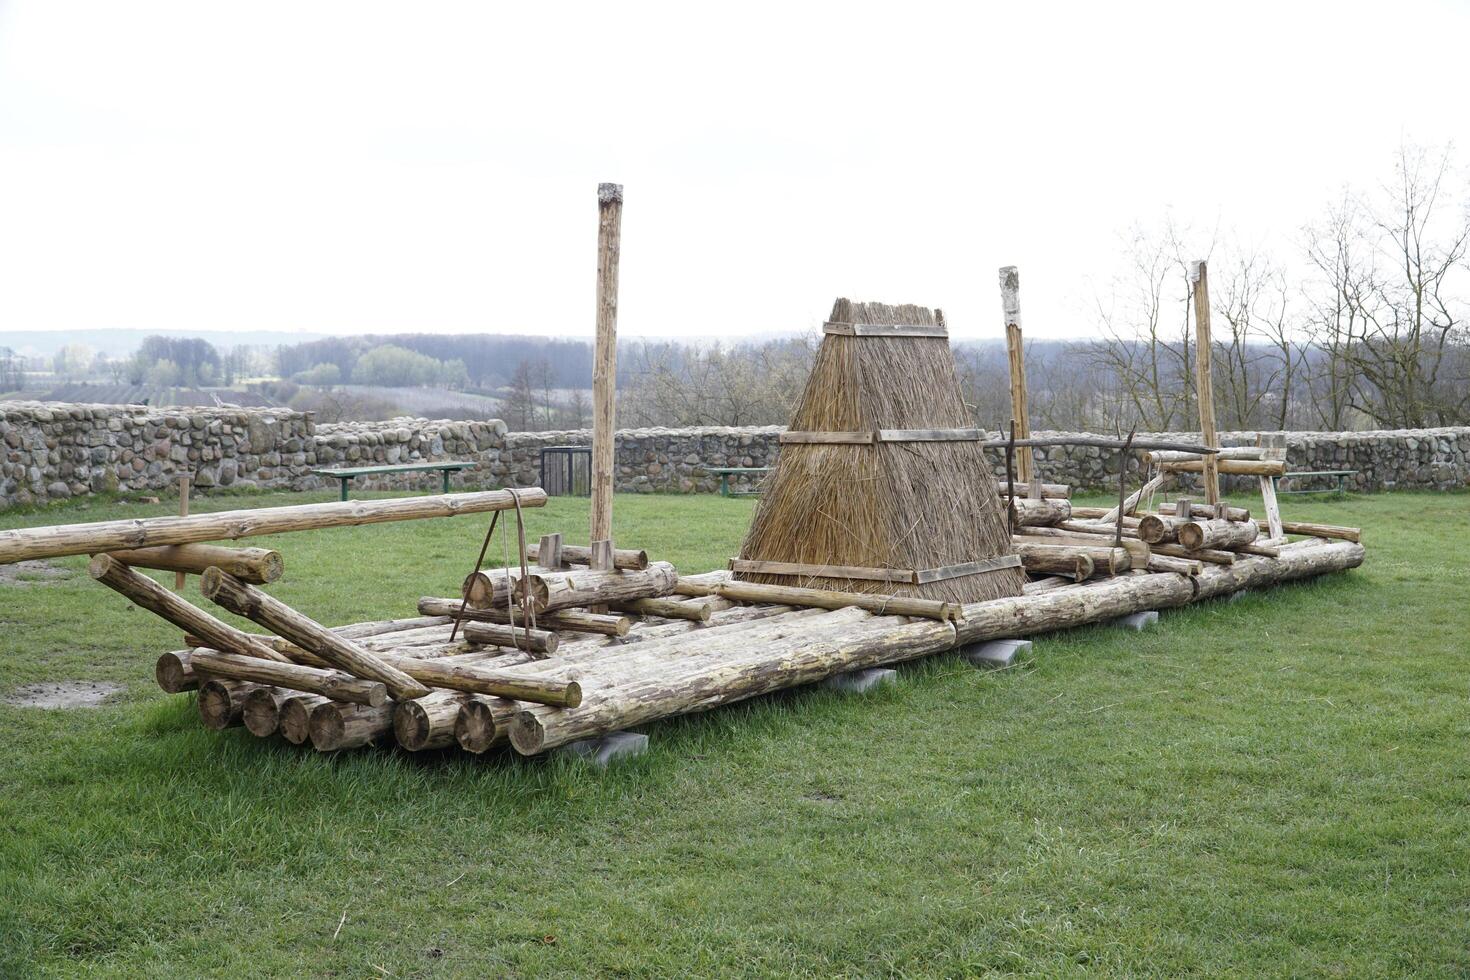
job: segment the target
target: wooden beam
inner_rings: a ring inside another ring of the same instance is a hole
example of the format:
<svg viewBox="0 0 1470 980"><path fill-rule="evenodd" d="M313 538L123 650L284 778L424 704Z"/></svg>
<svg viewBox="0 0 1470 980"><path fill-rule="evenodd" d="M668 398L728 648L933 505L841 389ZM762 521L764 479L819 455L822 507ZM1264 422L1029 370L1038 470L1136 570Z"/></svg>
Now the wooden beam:
<svg viewBox="0 0 1470 980"><path fill-rule="evenodd" d="M983 431L977 428L946 428L944 429L880 429L877 433L877 442L939 442L958 441L971 442L980 441L983 437Z"/></svg>
<svg viewBox="0 0 1470 980"><path fill-rule="evenodd" d="M1016 420L1017 436L1021 439L1029 439L1030 435L1019 298L1019 276L1017 267L1010 266L999 269L999 275L1009 366L1012 418ZM1035 479L1033 449L1024 445L1017 454L1017 473L1020 481L1029 484Z"/></svg>
<svg viewBox="0 0 1470 980"><path fill-rule="evenodd" d="M1217 448L1219 443L1216 427L1212 383L1210 305L1207 277L1207 264L1205 260L1199 260L1191 265L1190 278L1192 284L1195 321L1195 372L1202 440L1206 446ZM1203 483L1208 502L1213 504L1219 500L1219 481L1214 454L1206 454L1202 462Z"/></svg>
<svg viewBox="0 0 1470 980"><path fill-rule="evenodd" d="M593 439L591 489L590 541L612 539L612 503L615 475L614 440L616 381L616 335L620 249L620 230L624 188L619 184L603 183L598 186L598 206L599 212L595 350L593 372Z"/></svg>
<svg viewBox="0 0 1470 980"><path fill-rule="evenodd" d="M857 431L842 432L834 431L829 432L817 431L788 431L778 434L778 444L825 444L848 445L872 445L876 440L876 434L872 431L861 432Z"/></svg>
<svg viewBox="0 0 1470 980"><path fill-rule="evenodd" d="M418 497L307 504L284 507L226 511L182 517L149 518L38 527L0 531L0 565L30 559L87 554L165 545L178 545L289 532L437 517L448 517L513 508L513 491L494 490ZM522 507L543 507L548 497L540 487L517 490Z"/></svg>
<svg viewBox="0 0 1470 980"><path fill-rule="evenodd" d="M947 328L942 324L859 324L836 322L826 322L823 326L823 333L827 335L862 337L911 337L948 338Z"/></svg>
<svg viewBox="0 0 1470 980"><path fill-rule="evenodd" d="M261 548L241 548L204 544L189 544L113 551L108 554L129 566L201 574L210 566L220 567L243 581L255 584L267 584L278 580L284 572L283 559L278 551Z"/></svg>

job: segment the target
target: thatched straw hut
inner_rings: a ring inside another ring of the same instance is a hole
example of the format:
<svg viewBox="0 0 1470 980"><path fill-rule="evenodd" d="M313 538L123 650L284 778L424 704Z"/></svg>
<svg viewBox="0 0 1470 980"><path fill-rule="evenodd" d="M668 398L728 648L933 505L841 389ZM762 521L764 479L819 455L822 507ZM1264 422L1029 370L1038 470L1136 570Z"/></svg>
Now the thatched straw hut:
<svg viewBox="0 0 1470 980"><path fill-rule="evenodd" d="M747 581L968 602L1021 594L1024 575L1012 552L1005 514L971 414L963 401L943 321L928 309L911 305L895 306L837 299L811 374L735 566L736 577Z"/></svg>

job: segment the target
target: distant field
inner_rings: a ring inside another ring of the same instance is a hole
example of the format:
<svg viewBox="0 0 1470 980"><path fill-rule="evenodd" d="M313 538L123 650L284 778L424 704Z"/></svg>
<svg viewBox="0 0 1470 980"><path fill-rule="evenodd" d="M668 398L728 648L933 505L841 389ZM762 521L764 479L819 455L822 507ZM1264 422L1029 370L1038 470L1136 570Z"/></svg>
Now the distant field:
<svg viewBox="0 0 1470 980"><path fill-rule="evenodd" d="M335 390L343 391L362 398L394 404L407 414L420 415L432 410L450 408L472 411L480 415L495 415L499 405L499 399L488 396L436 388L402 387L355 385L336 386Z"/></svg>
<svg viewBox="0 0 1470 980"><path fill-rule="evenodd" d="M57 385L44 389L9 393L3 396L7 400L25 400L93 404L146 404L153 407L213 407L224 405L247 407L269 407L277 405L272 400L254 392L225 388L204 388L79 382Z"/></svg>

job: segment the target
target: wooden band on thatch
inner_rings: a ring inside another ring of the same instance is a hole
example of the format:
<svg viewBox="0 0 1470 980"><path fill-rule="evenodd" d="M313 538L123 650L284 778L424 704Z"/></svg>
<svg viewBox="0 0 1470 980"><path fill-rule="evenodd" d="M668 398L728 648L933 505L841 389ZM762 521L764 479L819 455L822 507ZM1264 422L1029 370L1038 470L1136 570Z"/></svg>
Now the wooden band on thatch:
<svg viewBox="0 0 1470 980"><path fill-rule="evenodd" d="M953 441L976 442L983 438L983 430L976 428L949 428L945 429L880 429L877 433L877 442L920 442Z"/></svg>
<svg viewBox="0 0 1470 980"><path fill-rule="evenodd" d="M778 440L779 444L827 444L870 445L875 442L876 435L873 431L861 432L790 431L779 433Z"/></svg>
<svg viewBox="0 0 1470 980"><path fill-rule="evenodd" d="M915 584L922 584L997 571L1008 568L1021 567L1022 561L1018 555L1012 554L981 561L973 561L932 569L915 571Z"/></svg>
<svg viewBox="0 0 1470 980"><path fill-rule="evenodd" d="M947 428L943 429L883 429L875 431L789 431L778 435L779 444L816 444L871 445L882 442L977 442L983 438L983 430L976 428Z"/></svg>
<svg viewBox="0 0 1470 980"><path fill-rule="evenodd" d="M897 582L914 585L930 583L1018 567L1022 564L1019 555L1011 554L988 559L923 570L871 568L739 559L731 559L729 564L732 571L739 573L786 575L814 578L846 579Z"/></svg>
<svg viewBox="0 0 1470 980"><path fill-rule="evenodd" d="M947 328L941 324L877 324L836 322L828 321L823 324L823 333L830 335L865 337L923 337L948 338Z"/></svg>

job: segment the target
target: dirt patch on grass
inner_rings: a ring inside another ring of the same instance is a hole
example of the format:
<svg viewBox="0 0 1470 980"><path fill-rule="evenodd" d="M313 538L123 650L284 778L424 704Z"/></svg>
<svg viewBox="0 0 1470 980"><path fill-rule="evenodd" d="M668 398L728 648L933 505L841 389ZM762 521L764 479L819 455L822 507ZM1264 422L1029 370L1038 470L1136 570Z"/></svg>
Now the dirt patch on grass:
<svg viewBox="0 0 1470 980"><path fill-rule="evenodd" d="M0 586L26 587L36 585L44 585L73 578L77 573L73 570L56 566L45 560L29 560L11 564L0 564Z"/></svg>
<svg viewBox="0 0 1470 980"><path fill-rule="evenodd" d="M91 708L102 706L108 698L124 690L122 685L104 682L80 681L27 684L16 689L3 698L4 703L25 707L52 709Z"/></svg>

